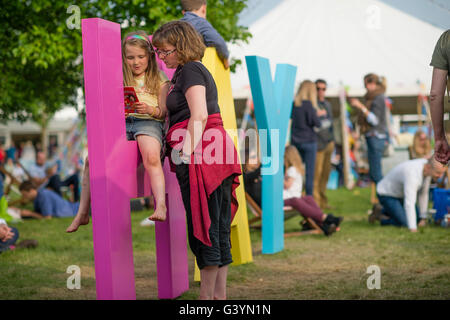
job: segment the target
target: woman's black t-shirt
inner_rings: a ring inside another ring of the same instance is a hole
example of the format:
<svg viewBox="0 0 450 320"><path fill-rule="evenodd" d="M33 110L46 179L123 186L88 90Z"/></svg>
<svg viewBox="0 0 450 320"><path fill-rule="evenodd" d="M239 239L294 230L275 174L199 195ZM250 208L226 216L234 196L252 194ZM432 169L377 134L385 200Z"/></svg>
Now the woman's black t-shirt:
<svg viewBox="0 0 450 320"><path fill-rule="evenodd" d="M206 89L206 99L208 115L220 113L218 101L217 89L213 77L207 69L202 63L192 61L178 67L175 73L167 99L166 103L169 116L169 127L171 127L175 124L190 118L190 110L185 95L186 91L191 87L197 85L203 85Z"/></svg>

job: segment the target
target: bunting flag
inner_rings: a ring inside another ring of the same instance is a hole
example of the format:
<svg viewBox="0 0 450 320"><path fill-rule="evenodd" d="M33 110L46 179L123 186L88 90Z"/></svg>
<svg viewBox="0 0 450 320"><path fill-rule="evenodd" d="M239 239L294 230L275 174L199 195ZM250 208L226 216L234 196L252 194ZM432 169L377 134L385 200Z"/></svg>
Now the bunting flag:
<svg viewBox="0 0 450 320"><path fill-rule="evenodd" d="M87 153L87 136L85 123L77 117L74 122L65 142L60 146L54 156L50 159L50 163L58 163L58 172L62 177L66 177L75 173L79 169L83 167L85 153Z"/></svg>

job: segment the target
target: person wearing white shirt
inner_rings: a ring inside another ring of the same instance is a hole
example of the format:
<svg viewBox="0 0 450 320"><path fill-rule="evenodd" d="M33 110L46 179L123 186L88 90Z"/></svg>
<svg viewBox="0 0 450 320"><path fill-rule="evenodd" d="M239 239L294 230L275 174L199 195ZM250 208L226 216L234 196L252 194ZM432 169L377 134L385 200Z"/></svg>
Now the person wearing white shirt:
<svg viewBox="0 0 450 320"><path fill-rule="evenodd" d="M437 179L445 172L446 168L436 168L431 165L432 157L430 160L422 159L409 160L398 165L391 170L377 185L377 195L382 207L381 213L388 217L387 219L381 219L380 210L376 210L371 214L376 216L369 217L369 221L374 220L380 220L381 225L387 225L404 226L408 227L410 231L417 232L417 221L416 204L419 204L419 215L423 220L426 216L428 201L429 186L432 178Z"/></svg>
<svg viewBox="0 0 450 320"><path fill-rule="evenodd" d="M336 217L331 214L324 214L311 195L302 196L303 179L302 174L303 168L303 164L299 153L294 146L291 145L286 147L285 151L284 164L286 170L285 174L283 195L284 205L292 207L303 216L313 219L322 229L327 237L331 235L339 226L343 219L342 217Z"/></svg>

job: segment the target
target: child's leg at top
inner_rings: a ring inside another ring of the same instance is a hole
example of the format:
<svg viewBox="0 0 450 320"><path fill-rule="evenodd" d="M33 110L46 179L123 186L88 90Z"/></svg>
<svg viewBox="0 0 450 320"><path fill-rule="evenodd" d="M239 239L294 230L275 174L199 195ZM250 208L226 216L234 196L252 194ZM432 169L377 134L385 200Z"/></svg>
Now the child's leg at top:
<svg viewBox="0 0 450 320"><path fill-rule="evenodd" d="M161 145L157 139L153 137L145 135L140 135L135 139L137 140L145 168L149 175L152 191L156 204L154 214L148 218L154 221L165 221L167 208L166 210L165 181L160 156Z"/></svg>
<svg viewBox="0 0 450 320"><path fill-rule="evenodd" d="M66 230L66 232L73 232L77 231L78 227L81 225L87 225L89 222L90 198L90 186L89 165L89 161L86 157L82 180L82 188L80 198L80 204L76 215L73 221L70 226Z"/></svg>

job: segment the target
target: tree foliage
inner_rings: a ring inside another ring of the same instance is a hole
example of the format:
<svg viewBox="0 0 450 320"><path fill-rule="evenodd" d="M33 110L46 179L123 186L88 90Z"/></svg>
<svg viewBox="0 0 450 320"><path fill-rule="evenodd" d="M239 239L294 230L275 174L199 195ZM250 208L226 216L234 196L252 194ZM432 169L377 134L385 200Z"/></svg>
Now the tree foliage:
<svg viewBox="0 0 450 320"><path fill-rule="evenodd" d="M179 0L89 0L68 2L64 1L36 0L17 0L11 1L1 0L0 17L2 31L0 35L0 120L16 119L21 120L32 119L44 126L56 111L67 105L76 106L77 89L83 86L83 76L81 34L81 29L70 29L67 24L74 21L74 12L68 12L69 5L76 5L79 9L81 18L99 17L122 24L122 34L137 29L142 29L151 34L163 23L181 18L181 9ZM247 0L208 0L208 19L227 41L234 43L240 41L248 41L250 34L246 28L238 25L238 14L245 8Z"/></svg>

